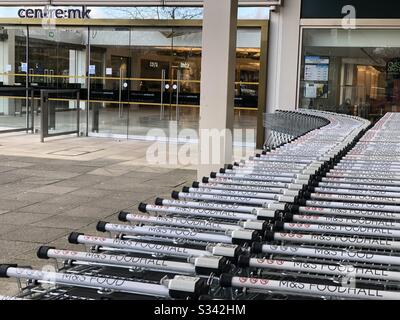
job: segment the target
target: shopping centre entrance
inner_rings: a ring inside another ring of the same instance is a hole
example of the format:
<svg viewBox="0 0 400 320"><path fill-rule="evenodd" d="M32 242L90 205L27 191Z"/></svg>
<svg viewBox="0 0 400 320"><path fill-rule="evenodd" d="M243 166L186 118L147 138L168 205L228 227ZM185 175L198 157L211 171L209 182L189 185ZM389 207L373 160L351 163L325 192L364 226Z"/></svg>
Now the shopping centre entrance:
<svg viewBox="0 0 400 320"><path fill-rule="evenodd" d="M80 127L82 135L123 138L145 138L151 129L162 129L169 138L184 128L198 130L199 118L202 41L201 20L191 20L158 21L152 20L85 20L78 25L65 19L55 26L44 26L36 19L25 21L26 25L11 24L9 19L0 19L0 116L0 132L21 131L31 131L36 132L40 130L41 90L53 90L49 97L50 129L68 133L76 124L77 100L67 94L65 90L79 90ZM259 113L259 90L265 90L265 80L260 78L260 72L266 68L266 61L260 58L264 53L262 46L263 33L267 33L268 21L261 20L239 21L237 41L235 120L235 129L256 129ZM173 126L178 127L172 133L168 130ZM240 142L242 134L236 140Z"/></svg>

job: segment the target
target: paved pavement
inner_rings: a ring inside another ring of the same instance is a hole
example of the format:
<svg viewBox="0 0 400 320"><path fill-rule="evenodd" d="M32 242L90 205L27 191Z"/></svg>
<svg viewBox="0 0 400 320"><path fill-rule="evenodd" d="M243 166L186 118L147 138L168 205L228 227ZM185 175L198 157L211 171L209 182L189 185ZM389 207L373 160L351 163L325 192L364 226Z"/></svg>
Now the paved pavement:
<svg viewBox="0 0 400 320"><path fill-rule="evenodd" d="M70 232L75 231L96 235L96 223L100 220L116 222L116 213L122 210L135 211L140 201L153 202L157 196L168 197L173 189L178 189L196 179L196 173L191 166L150 166L146 159L146 151L152 142L89 138L66 137L49 139L45 144L38 143L38 135L14 134L0 135L0 263L16 263L22 266L42 267L50 262L36 259L36 249L44 244L66 249L71 248L77 249L77 245L69 245L65 238ZM14 280L0 279L0 294L15 294L18 289Z"/></svg>

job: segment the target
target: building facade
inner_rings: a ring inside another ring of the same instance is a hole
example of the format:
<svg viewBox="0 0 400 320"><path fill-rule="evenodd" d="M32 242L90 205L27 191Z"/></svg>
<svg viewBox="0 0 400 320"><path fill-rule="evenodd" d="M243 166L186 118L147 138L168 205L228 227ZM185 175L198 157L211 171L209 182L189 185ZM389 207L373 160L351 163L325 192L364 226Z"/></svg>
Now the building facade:
<svg viewBox="0 0 400 320"><path fill-rule="evenodd" d="M368 2L360 0L311 0L293 1L287 0L282 8L271 15L270 54L270 64L269 85L275 78L276 87L270 85L268 89L268 109L281 108L289 109L297 107L325 110L356 115L375 120L388 111L400 111L400 42L400 2L392 0L385 0L378 2ZM272 50L274 40L277 50ZM273 61L278 61L275 67Z"/></svg>
<svg viewBox="0 0 400 320"><path fill-rule="evenodd" d="M46 7L7 7L10 17L0 17L0 132L6 132L38 128L40 113L40 89L53 90L49 97L49 109L53 110L49 118L49 128L55 132L69 132L76 127L76 112L70 112L77 108L76 93L67 90L79 90L80 127L81 133L91 136L126 138L142 138L147 136L152 129L161 129L168 135L172 123L177 123L178 131L183 128L197 131L199 125L201 61L202 53L202 21L195 16L185 19L124 19L120 17L100 18L90 15L90 8L54 7L50 13ZM260 79L260 70L266 70L266 61L260 57L266 55L262 40L268 33L268 20L240 20L238 24L236 58L235 87L235 129L256 128L261 104L261 111L265 102L259 100L259 90L265 92L266 78ZM255 135L245 142L240 134L236 137L237 142L255 144ZM27 116L30 109L34 109L34 128ZM129 8L121 8L125 16L130 13ZM216 74L216 78L224 76Z"/></svg>
<svg viewBox="0 0 400 320"><path fill-rule="evenodd" d="M80 128L82 133L91 136L102 136L140 138L147 135L151 129L162 129L168 134L172 123L177 123L179 128L199 130L202 44L202 21L190 15L183 19L129 19L107 15L100 18L94 16L99 7L51 7L51 13L46 12L45 1L38 1L36 7L6 7L8 14L0 19L0 131L36 129L40 114L40 89L59 90L79 90ZM378 3L367 3L361 0L287 0L283 1L247 1L246 5L272 5L270 19L239 21L236 42L235 89L235 113L234 128L239 129L257 129L257 134L245 142L240 132L235 141L262 144L263 114L279 109L293 110L299 107L333 111L357 115L373 120L388 111L398 111L400 102L400 4L394 0L383 0ZM50 94L48 104L51 111L49 129L69 132L77 124L77 114L70 111L77 107L75 92ZM121 12L130 14L130 7L121 7ZM27 115L32 108L34 116L30 119ZM52 1L57 5L66 5L61 1ZM226 75L216 74L214 80ZM99 0L104 6L111 3ZM111 4L123 5L122 1ZM11 4L1 0L0 4Z"/></svg>

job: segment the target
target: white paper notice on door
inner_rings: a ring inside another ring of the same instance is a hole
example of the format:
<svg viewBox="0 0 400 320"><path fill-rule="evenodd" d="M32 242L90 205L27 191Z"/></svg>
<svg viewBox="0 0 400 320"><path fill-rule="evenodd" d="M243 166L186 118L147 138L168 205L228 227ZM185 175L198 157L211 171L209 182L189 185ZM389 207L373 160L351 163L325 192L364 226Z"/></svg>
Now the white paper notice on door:
<svg viewBox="0 0 400 320"><path fill-rule="evenodd" d="M112 74L112 68L106 68L106 74L107 76L111 76Z"/></svg>
<svg viewBox="0 0 400 320"><path fill-rule="evenodd" d="M96 66L94 65L89 65L89 74L91 75L95 75L96 73Z"/></svg>
<svg viewBox="0 0 400 320"><path fill-rule="evenodd" d="M317 98L317 86L313 83L306 83L305 90L305 98Z"/></svg>
<svg viewBox="0 0 400 320"><path fill-rule="evenodd" d="M27 72L28 71L28 67L27 63L22 62L21 65L21 72Z"/></svg>

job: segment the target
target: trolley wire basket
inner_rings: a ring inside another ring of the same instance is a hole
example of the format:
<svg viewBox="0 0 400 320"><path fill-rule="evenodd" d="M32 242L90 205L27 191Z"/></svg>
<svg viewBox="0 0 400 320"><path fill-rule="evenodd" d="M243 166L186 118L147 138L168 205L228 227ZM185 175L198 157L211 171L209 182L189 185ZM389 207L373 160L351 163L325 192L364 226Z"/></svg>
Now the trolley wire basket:
<svg viewBox="0 0 400 320"><path fill-rule="evenodd" d="M264 145L264 149L271 148L275 148L307 133L311 131L326 125L329 124L329 121L319 116L311 116L308 114L302 114L301 112L279 111L279 110L274 113L268 113L264 114L264 126L266 129L266 141Z"/></svg>

